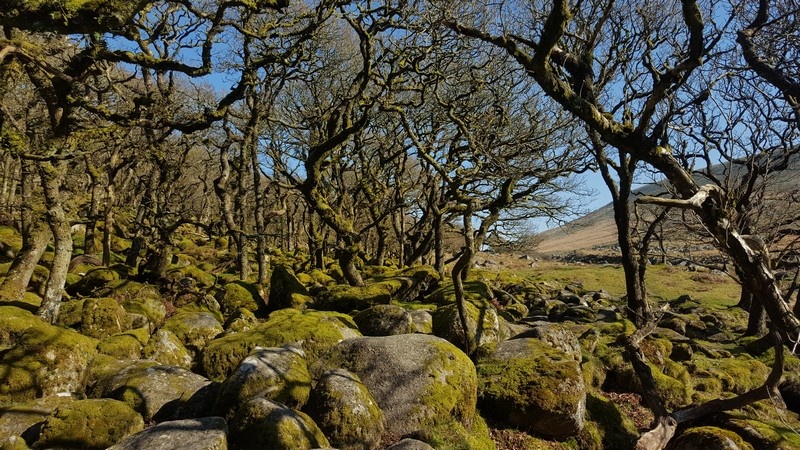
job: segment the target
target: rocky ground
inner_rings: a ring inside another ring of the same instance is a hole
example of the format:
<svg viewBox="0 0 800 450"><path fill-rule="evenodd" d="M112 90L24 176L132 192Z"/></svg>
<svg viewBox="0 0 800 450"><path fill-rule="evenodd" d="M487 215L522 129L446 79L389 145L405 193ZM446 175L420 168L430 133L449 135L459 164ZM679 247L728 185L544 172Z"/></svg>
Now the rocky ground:
<svg viewBox="0 0 800 450"><path fill-rule="evenodd" d="M363 289L345 286L335 263L326 270L305 270L301 258L275 253L268 293L216 269L226 246L198 240L184 244L176 263L159 283L145 283L123 264L105 268L85 264L74 267L57 326L45 324L32 314L37 302L36 279L24 302L0 302L0 448L232 449L618 449L631 448L639 433L649 428L652 415L641 403L639 382L623 355L622 340L634 327L621 316L622 301L602 291L589 291L574 283L564 285L498 276L467 281L467 334L460 326L452 286L428 266L403 270L381 267L363 267L368 283ZM761 385L769 373L774 351L751 352L754 338L740 338L747 320L744 311L710 309L677 292L669 313L643 347L658 382L658 392L670 410L745 392ZM786 406L776 398L681 426L671 449L800 449L798 411L798 358L788 357L782 388ZM487 270L529 267L537 261L520 255L495 259L482 255L476 262Z"/></svg>

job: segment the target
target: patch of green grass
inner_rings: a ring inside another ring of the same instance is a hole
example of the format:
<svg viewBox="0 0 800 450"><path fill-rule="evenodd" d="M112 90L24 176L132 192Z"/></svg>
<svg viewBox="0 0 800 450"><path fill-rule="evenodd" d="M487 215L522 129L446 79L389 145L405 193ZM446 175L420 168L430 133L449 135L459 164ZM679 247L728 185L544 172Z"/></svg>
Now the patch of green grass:
<svg viewBox="0 0 800 450"><path fill-rule="evenodd" d="M740 292L740 286L726 275L700 271L692 272L680 267L661 265L653 265L647 267L646 284L651 300L672 300L683 294L689 294L702 305L708 308L727 308L738 303ZM490 284L528 281L533 282L550 282L562 287L575 282L582 284L584 289L591 291L603 290L614 296L620 297L625 294L625 280L623 268L618 265L585 265L558 263L543 263L538 268L492 272L474 270L472 276L478 279L487 280Z"/></svg>

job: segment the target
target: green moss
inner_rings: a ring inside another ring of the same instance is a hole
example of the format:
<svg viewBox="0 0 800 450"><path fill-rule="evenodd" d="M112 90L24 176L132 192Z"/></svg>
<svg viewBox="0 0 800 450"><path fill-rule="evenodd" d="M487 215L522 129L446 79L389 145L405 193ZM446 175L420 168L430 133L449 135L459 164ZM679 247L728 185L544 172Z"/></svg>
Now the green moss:
<svg viewBox="0 0 800 450"><path fill-rule="evenodd" d="M167 314L167 309L164 302L159 296L144 294L140 296L126 298L120 301L120 303L126 311L144 316L149 320L151 328L156 328L162 324Z"/></svg>
<svg viewBox="0 0 800 450"><path fill-rule="evenodd" d="M433 334L446 339L467 353L472 354L479 347L498 342L500 338L499 331L499 321L496 309L488 301L464 302L468 330L469 348L465 349L464 333L457 306L453 304L438 307L432 314L433 324Z"/></svg>
<svg viewBox="0 0 800 450"><path fill-rule="evenodd" d="M330 287L318 300L317 307L321 309L343 312L349 312L355 310L363 310L375 305L384 304L390 304L394 293L404 286L403 281L398 279L392 279L388 280L375 282L362 287L343 285L338 285Z"/></svg>
<svg viewBox="0 0 800 450"><path fill-rule="evenodd" d="M143 356L163 364L187 368L191 366L193 361L192 355L186 348L181 340L170 331L165 329L158 329L150 338L142 350Z"/></svg>
<svg viewBox="0 0 800 450"><path fill-rule="evenodd" d="M743 450L753 450L753 446L743 440L741 436L732 431L710 426L702 426L688 429L675 439L674 444L674 448L721 450L732 448L737 448Z"/></svg>
<svg viewBox="0 0 800 450"><path fill-rule="evenodd" d="M472 423L470 428L465 427L462 423L450 418L440 421L412 435L416 439L425 442L437 450L461 450L465 449L476 450L496 450L497 448L490 435L488 426L482 416L476 415Z"/></svg>
<svg viewBox="0 0 800 450"><path fill-rule="evenodd" d="M5 306L0 308L0 341L4 351L0 355L0 404L23 400L43 395L53 395L60 392L74 392L82 389L84 372L88 363L95 354L98 341L75 332L69 329L50 325L33 316L31 313L18 308Z"/></svg>
<svg viewBox="0 0 800 450"><path fill-rule="evenodd" d="M273 270L270 280L270 285L269 300L267 304L267 311L274 311L286 308L300 309L304 309L313 301L305 287L298 279L290 268L284 265L276 265Z"/></svg>
<svg viewBox="0 0 800 450"><path fill-rule="evenodd" d="M800 435L795 431L800 425L794 414L789 415L775 408L770 400L753 404L753 412L748 410L749 414L745 414L740 410L729 413L731 417L724 421L724 426L744 436L752 436L758 439L752 439L748 437L748 441L761 448L792 449L800 448ZM760 408L761 404L765 405L765 409Z"/></svg>
<svg viewBox="0 0 800 450"><path fill-rule="evenodd" d="M80 328L85 300L81 299L79 300L71 300L61 303L57 323L67 327Z"/></svg>
<svg viewBox="0 0 800 450"><path fill-rule="evenodd" d="M195 349L199 350L203 348L213 339L223 331L221 324L217 316L211 313L203 311L180 311L166 320L162 328L173 332L184 344L190 350Z"/></svg>
<svg viewBox="0 0 800 450"><path fill-rule="evenodd" d="M119 273L112 269L100 267L89 271L77 283L67 286L67 292L71 295L89 296L99 292L113 281L119 280Z"/></svg>
<svg viewBox="0 0 800 450"><path fill-rule="evenodd" d="M268 448L276 450L309 450L313 448L330 447L330 443L319 428L309 416L302 412L294 411L283 405L261 398L254 398L246 403L239 411L232 421L231 440L237 448Z"/></svg>
<svg viewBox="0 0 800 450"><path fill-rule="evenodd" d="M336 280L323 271L318 269L314 269L308 274L312 282L318 284L325 286L328 286L336 284Z"/></svg>
<svg viewBox="0 0 800 450"><path fill-rule="evenodd" d="M312 391L308 402L303 410L312 417L333 445L340 447L375 448L380 442L385 426L385 416L367 388L356 374L344 369L327 370Z"/></svg>
<svg viewBox="0 0 800 450"><path fill-rule="evenodd" d="M148 342L150 335L148 328L138 328L136 329L113 335L101 341L98 345L98 352L107 355L112 356L118 359L140 359L144 345Z"/></svg>
<svg viewBox="0 0 800 450"><path fill-rule="evenodd" d="M42 447L59 447L91 449L104 449L117 443L127 436L142 430L145 426L142 417L123 402L109 399L88 399L74 402L58 409L45 421L37 446Z"/></svg>
<svg viewBox="0 0 800 450"><path fill-rule="evenodd" d="M479 406L487 415L544 435L562 438L577 433L583 418L579 417L586 394L583 376L576 361L566 353L534 338L527 338L503 342L492 355L480 360L477 365L479 384Z"/></svg>
<svg viewBox="0 0 800 450"><path fill-rule="evenodd" d="M699 353L695 353L691 361L686 365L691 375L691 382L699 393L698 401L721 396L728 396L732 394L741 394L762 385L771 370L762 362L747 355L742 355L735 357L713 359ZM720 395L724 393L728 395Z"/></svg>
<svg viewBox="0 0 800 450"><path fill-rule="evenodd" d="M22 437L18 436L8 436L0 439L0 450L30 450L26 442Z"/></svg>
<svg viewBox="0 0 800 450"><path fill-rule="evenodd" d="M652 364L647 364L650 366L656 385L657 393L663 401L668 410L674 410L686 406L692 402L692 386L688 377L688 373L678 371L678 375L681 379L675 378L666 373L661 372L658 367Z"/></svg>
<svg viewBox="0 0 800 450"><path fill-rule="evenodd" d="M482 398L489 399L511 399L515 404L522 405L526 409L534 409L537 405L544 409L562 412L569 412L560 410L564 405L560 391L559 384L565 378L573 378L580 376L573 361L565 361L562 354L551 351L548 346L542 346L531 351L534 362L526 358L514 358L500 362L489 360L480 361L477 367L480 382L479 391ZM578 403L581 393L576 391L566 392L574 396L569 403Z"/></svg>
<svg viewBox="0 0 800 450"><path fill-rule="evenodd" d="M321 355L343 339L360 335L355 324L349 316L337 313L313 311L300 311L292 309L284 309L272 313L266 322L250 330L215 339L204 350L202 356L202 364L205 374L213 380L221 380L229 376L242 359L248 355L256 346L267 347L279 347L289 343L300 343L310 363L317 360Z"/></svg>
<svg viewBox="0 0 800 450"><path fill-rule="evenodd" d="M430 384L427 392L421 395L422 406L425 410L425 416L436 418L451 417L465 424L471 424L476 414L475 406L477 402L478 384L477 372L472 369L474 365L467 355L461 352L453 352L451 345L437 341L436 346L441 355L448 355L448 358L433 358L425 370L431 377L441 382Z"/></svg>
<svg viewBox="0 0 800 450"><path fill-rule="evenodd" d="M83 305L81 319L81 332L85 335L92 337L101 339L130 329L131 325L131 320L128 314L125 310L115 299L109 298L100 298L98 299L87 299Z"/></svg>
<svg viewBox="0 0 800 450"><path fill-rule="evenodd" d="M19 252L22 246L22 238L19 232L14 228L6 226L0 226L0 241L11 249L15 253Z"/></svg>
<svg viewBox="0 0 800 450"><path fill-rule="evenodd" d="M249 330L255 327L260 323L252 311L244 308L240 308L229 316L223 325L224 329L229 332L240 332Z"/></svg>
<svg viewBox="0 0 800 450"><path fill-rule="evenodd" d="M614 403L600 394L590 392L587 395L586 409L587 413L587 421L584 429L578 437L581 449L588 450L619 449L631 448L638 437L639 433L633 421Z"/></svg>
<svg viewBox="0 0 800 450"><path fill-rule="evenodd" d="M187 265L189 266L175 268L167 271L165 275L166 280L174 285L184 278L191 278L196 281L198 288L209 288L215 285L216 281L216 277L214 275L204 271L194 265Z"/></svg>
<svg viewBox="0 0 800 450"><path fill-rule="evenodd" d="M465 301L480 304L490 301L494 298L494 294L490 286L486 283L482 281L468 281L463 284L465 297ZM426 296L426 301L439 305L455 302L455 293L452 283L448 283Z"/></svg>

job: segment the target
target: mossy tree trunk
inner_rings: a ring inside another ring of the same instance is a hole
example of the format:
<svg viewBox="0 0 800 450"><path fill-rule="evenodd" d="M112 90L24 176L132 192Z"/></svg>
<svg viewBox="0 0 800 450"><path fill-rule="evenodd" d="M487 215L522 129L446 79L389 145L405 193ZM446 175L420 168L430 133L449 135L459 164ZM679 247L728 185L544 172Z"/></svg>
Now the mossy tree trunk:
<svg viewBox="0 0 800 450"><path fill-rule="evenodd" d="M459 320L464 337L464 351L468 353L473 346L474 337L469 332L465 302L465 295L463 283L467 276L469 268L472 264L474 253L475 240L474 239L474 230L472 222L473 216L473 208L472 203L467 203L465 211L463 213L463 228L464 246L461 254L454 265L451 273Z"/></svg>
<svg viewBox="0 0 800 450"><path fill-rule="evenodd" d="M84 254L95 256L99 254L99 249L96 242L96 232L97 222L100 215L101 198L103 194L102 179L102 175L98 167L93 164L88 154L84 159L90 180L90 190L91 196L89 208L86 218L83 249Z"/></svg>
<svg viewBox="0 0 800 450"><path fill-rule="evenodd" d="M241 280L247 280L251 274L248 256L248 239L243 229L243 224L237 222L236 214L234 204L234 200L229 183L231 174L231 170L228 152L228 148L220 149L219 155L220 167L220 176L214 181L214 189L222 205L223 218L232 242L235 246L239 276ZM243 150L239 153L238 168L245 164L241 158Z"/></svg>
<svg viewBox="0 0 800 450"><path fill-rule="evenodd" d="M51 233L45 222L39 222L32 230L28 230L29 235L23 241L23 245L15 257L0 287L0 298L4 301L20 301L23 297L37 264L45 250L50 240Z"/></svg>
<svg viewBox="0 0 800 450"><path fill-rule="evenodd" d="M40 173L47 210L46 215L48 224L53 235L54 245L54 251L52 265L41 304L37 312L37 316L50 323L55 323L57 319L63 294L70 261L72 257L73 243L71 233L71 226L64 208L62 196L60 191L62 181L67 169L67 164L63 161L54 164L49 161L44 161L39 164Z"/></svg>
<svg viewBox="0 0 800 450"><path fill-rule="evenodd" d="M109 182L106 188L104 211L104 224L102 240L102 264L107 267L111 264L111 242L113 233L115 217L114 214L114 205L116 201L116 192L114 182Z"/></svg>

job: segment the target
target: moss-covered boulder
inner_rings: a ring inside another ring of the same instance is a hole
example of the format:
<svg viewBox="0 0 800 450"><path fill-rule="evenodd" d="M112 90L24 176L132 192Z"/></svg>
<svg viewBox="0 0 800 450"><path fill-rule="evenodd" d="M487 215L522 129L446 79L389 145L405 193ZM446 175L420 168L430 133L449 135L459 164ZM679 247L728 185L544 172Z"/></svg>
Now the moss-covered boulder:
<svg viewBox="0 0 800 450"><path fill-rule="evenodd" d="M172 291L177 293L187 289L206 289L212 287L216 284L216 277L212 274L202 270L194 265L189 265L182 267L178 267L171 269L166 272L164 277L168 287Z"/></svg>
<svg viewBox="0 0 800 450"><path fill-rule="evenodd" d="M437 287L441 279L440 275L433 266L416 266L408 268L398 272L397 276L410 278L411 284L397 294L398 301L404 302L419 301L424 301L424 295L433 290Z"/></svg>
<svg viewBox="0 0 800 450"><path fill-rule="evenodd" d="M710 426L702 426L688 429L684 432L671 443L668 448L671 450L753 450L753 446L747 442L743 440L741 436L732 431Z"/></svg>
<svg viewBox="0 0 800 450"><path fill-rule="evenodd" d="M463 283L465 298L466 302L475 302L479 304L490 301L495 297L493 291L489 285L483 281L471 280ZM451 282L437 289L425 297L427 302L439 305L444 305L456 302L454 288Z"/></svg>
<svg viewBox="0 0 800 450"><path fill-rule="evenodd" d="M342 340L360 335L355 324L349 316L339 313L316 311L300 311L293 309L285 309L271 313L267 321L250 330L215 339L206 346L202 353L202 370L212 380L222 381L230 375L245 357L249 355L256 347L280 347L287 344L296 343L301 346L309 362L316 361L320 356Z"/></svg>
<svg viewBox="0 0 800 450"><path fill-rule="evenodd" d="M0 408L0 437L13 436L19 436L27 440L31 444L37 440L43 422L58 408L66 405L77 400L72 396L58 396L56 397L43 397L23 403L16 403Z"/></svg>
<svg viewBox="0 0 800 450"><path fill-rule="evenodd" d="M551 346L564 352L577 361L581 361L582 355L581 345L578 339L572 331L567 327L561 324L542 324L526 330L519 334L515 335L512 339L529 338L535 338Z"/></svg>
<svg viewBox="0 0 800 450"><path fill-rule="evenodd" d="M229 441L237 448L244 450L251 450L266 448L277 450L307 450L331 446L323 433L310 417L301 412L295 411L280 403L262 398L253 398L240 407L229 423L230 429Z"/></svg>
<svg viewBox="0 0 800 450"><path fill-rule="evenodd" d="M411 315L402 307L395 305L376 305L354 315L353 319L358 326L362 334L366 336L385 336L399 334L412 333L416 331Z"/></svg>
<svg viewBox="0 0 800 450"><path fill-rule="evenodd" d="M570 355L535 338L524 338L505 341L498 344L493 352L479 360L477 367L479 382L479 405L486 416L556 439L565 439L578 433L583 429L586 401L586 391L582 372L578 362Z"/></svg>
<svg viewBox="0 0 800 450"><path fill-rule="evenodd" d="M469 347L465 348L465 337L456 303L438 307L432 314L433 320L433 334L446 339L471 355L479 347L489 344L497 343L500 339L500 321L496 309L488 302L464 302L468 331Z"/></svg>
<svg viewBox="0 0 800 450"><path fill-rule="evenodd" d="M131 327L131 319L123 307L115 300L115 299L107 298L98 298L86 299L83 304L81 318L81 333L88 336L101 339L129 330Z"/></svg>
<svg viewBox="0 0 800 450"><path fill-rule="evenodd" d="M323 271L319 269L312 269L308 274L310 279L313 284L323 286L330 286L336 284L336 280L332 277Z"/></svg>
<svg viewBox="0 0 800 450"><path fill-rule="evenodd" d="M348 312L356 310L363 310L376 305L389 305L395 293L399 291L404 285L403 280L397 279L391 279L372 283L363 286L335 285L320 293L316 305L317 308L325 310L344 312Z"/></svg>
<svg viewBox="0 0 800 450"><path fill-rule="evenodd" d="M151 335L147 343L144 347L142 351L144 357L162 364L188 368L192 367L194 359L192 353L184 346L182 341L171 331L164 329L160 329Z"/></svg>
<svg viewBox="0 0 800 450"><path fill-rule="evenodd" d="M66 406L58 408L45 422L36 445L42 448L62 448L105 449L117 443L127 436L141 431L144 426L143 418L126 404L117 400L107 399L89 399L76 401Z"/></svg>
<svg viewBox="0 0 800 450"><path fill-rule="evenodd" d="M142 356L142 352L144 347L150 339L150 334L148 328L142 327L113 335L104 339L99 343L97 348L99 353L112 356L118 359L138 359Z"/></svg>
<svg viewBox="0 0 800 450"><path fill-rule="evenodd" d="M374 450L379 446L385 427L385 419L383 413L369 391L356 374L344 369L333 369L324 373L313 390L304 411L315 421L334 446L344 450Z"/></svg>
<svg viewBox="0 0 800 450"><path fill-rule="evenodd" d="M220 417L201 417L203 418L169 421L160 423L126 438L119 443L109 448L109 450L228 450L227 440L228 428L226 421Z"/></svg>
<svg viewBox="0 0 800 450"><path fill-rule="evenodd" d="M260 322L253 312L245 308L239 308L238 310L229 315L223 325L223 327L227 333L247 331L255 327L260 324Z"/></svg>
<svg viewBox="0 0 800 450"><path fill-rule="evenodd" d="M259 293L257 287L253 284L242 281L235 281L225 284L223 289L219 291L216 297L219 303L221 312L227 317L234 313L241 308L249 310L259 316L267 316L266 303Z"/></svg>
<svg viewBox="0 0 800 450"><path fill-rule="evenodd" d="M433 447L425 442L416 439L410 438L405 438L388 447L384 450L435 450Z"/></svg>
<svg viewBox="0 0 800 450"><path fill-rule="evenodd" d="M448 342L434 336L418 334L404 334L384 337L366 337L349 339L340 343L316 363L311 366L312 374L317 378L330 369L344 368L358 375L375 399L386 417L386 435L400 436L423 429L451 417L468 426L475 416L475 408L477 379L473 363L465 354Z"/></svg>
<svg viewBox="0 0 800 450"><path fill-rule="evenodd" d="M311 380L303 351L297 347L286 346L281 348L258 348L241 362L234 372L221 385L214 409L215 414L230 419L239 407L251 398L258 396L279 402L292 408L299 409L308 401L311 385Z"/></svg>
<svg viewBox="0 0 800 450"><path fill-rule="evenodd" d="M6 436L0 437L0 450L30 450L24 438L19 436L13 435Z"/></svg>
<svg viewBox="0 0 800 450"><path fill-rule="evenodd" d="M120 277L118 272L109 268L100 267L89 271L77 282L66 287L66 292L73 296L90 296L104 288L116 280L119 280Z"/></svg>
<svg viewBox="0 0 800 450"><path fill-rule="evenodd" d="M486 450L496 450L496 446L492 439L489 429L485 421L480 415L476 415L470 426L466 426L462 423L452 418L439 421L430 427L408 435L418 440L409 448L413 449L432 448L438 450L475 449ZM423 447L418 443L424 443L431 447Z"/></svg>
<svg viewBox="0 0 800 450"><path fill-rule="evenodd" d="M57 324L63 326L78 329L80 329L83 313L83 306L86 300L82 299L74 299L76 300L62 301L57 319Z"/></svg>
<svg viewBox="0 0 800 450"><path fill-rule="evenodd" d="M415 333L429 334L433 334L433 320L431 312L427 310L413 310L408 312L411 317L413 327Z"/></svg>
<svg viewBox="0 0 800 450"><path fill-rule="evenodd" d="M130 365L117 373L98 380L96 389L92 392L94 396L115 399L125 403L137 412L147 421L168 419L185 414L184 417L191 417L201 411L206 412L214 400L207 394L211 381L206 378L179 367L162 365L155 365L145 362Z"/></svg>
<svg viewBox="0 0 800 450"><path fill-rule="evenodd" d="M209 312L201 311L182 311L168 318L165 322L162 328L173 332L190 351L197 352L203 349L207 344L224 331L220 322L215 315Z"/></svg>
<svg viewBox="0 0 800 450"><path fill-rule="evenodd" d="M314 299L309 294L306 288L298 279L290 267L283 265L276 265L273 269L270 280L270 285L269 300L267 304L267 311L270 312L286 308L290 308L302 310L312 303Z"/></svg>
<svg viewBox="0 0 800 450"><path fill-rule="evenodd" d="M167 315L167 309L165 304L160 297L143 296L123 301L121 304L125 310L132 314L137 314L146 318L147 322L145 325L152 330L162 325Z"/></svg>
<svg viewBox="0 0 800 450"><path fill-rule="evenodd" d="M47 324L27 311L15 307L5 306L0 308L0 405L66 392L79 392L83 390L83 378L90 360L97 354L97 340L80 334L70 329Z"/></svg>

